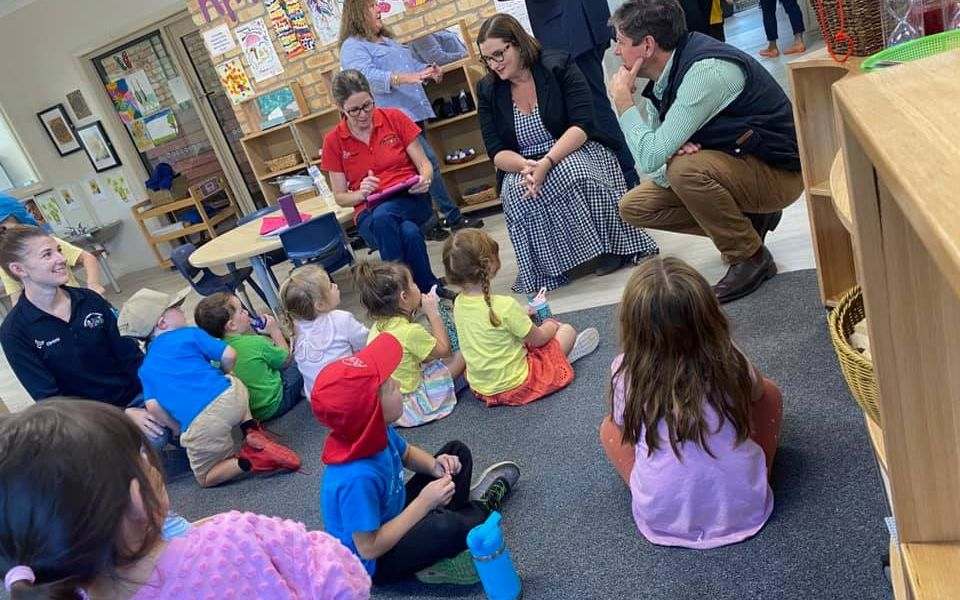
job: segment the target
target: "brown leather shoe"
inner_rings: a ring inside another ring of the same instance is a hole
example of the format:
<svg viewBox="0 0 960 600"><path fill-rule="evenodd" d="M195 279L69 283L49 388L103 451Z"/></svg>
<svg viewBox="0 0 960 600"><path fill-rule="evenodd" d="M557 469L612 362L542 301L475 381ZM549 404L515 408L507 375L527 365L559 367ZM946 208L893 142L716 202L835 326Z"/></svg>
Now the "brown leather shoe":
<svg viewBox="0 0 960 600"><path fill-rule="evenodd" d="M771 213L744 213L751 223L760 238L762 243L765 243L765 238L768 232L775 230L779 223L782 217L782 211L778 211Z"/></svg>
<svg viewBox="0 0 960 600"><path fill-rule="evenodd" d="M753 256L744 261L731 265L726 274L713 288L718 300L722 304L747 296L758 289L764 281L771 278L778 272L772 256L765 246L762 246Z"/></svg>

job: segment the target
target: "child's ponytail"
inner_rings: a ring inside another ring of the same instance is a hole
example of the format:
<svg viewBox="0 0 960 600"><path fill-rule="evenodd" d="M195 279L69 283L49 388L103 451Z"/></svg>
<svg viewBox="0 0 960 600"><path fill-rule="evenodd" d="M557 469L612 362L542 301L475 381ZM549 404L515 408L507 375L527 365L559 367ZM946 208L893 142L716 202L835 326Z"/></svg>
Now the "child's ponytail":
<svg viewBox="0 0 960 600"><path fill-rule="evenodd" d="M499 268L499 247L496 241L486 233L477 229L462 229L449 238L444 245L442 257L447 279L454 285L479 285L488 308L490 324L498 328L502 322L492 307L490 288L490 278Z"/></svg>
<svg viewBox="0 0 960 600"><path fill-rule="evenodd" d="M499 327L502 323L500 319L493 309L491 300L490 289L490 279L488 273L489 260L485 257L480 260L480 268L478 271L478 276L483 294L484 300L488 307L488 315L490 324L495 327Z"/></svg>
<svg viewBox="0 0 960 600"><path fill-rule="evenodd" d="M358 261L353 271L361 302L372 319L383 319L398 316L407 316L401 307L401 294L412 285L412 276L408 268L401 263L389 262L373 263L369 261Z"/></svg>

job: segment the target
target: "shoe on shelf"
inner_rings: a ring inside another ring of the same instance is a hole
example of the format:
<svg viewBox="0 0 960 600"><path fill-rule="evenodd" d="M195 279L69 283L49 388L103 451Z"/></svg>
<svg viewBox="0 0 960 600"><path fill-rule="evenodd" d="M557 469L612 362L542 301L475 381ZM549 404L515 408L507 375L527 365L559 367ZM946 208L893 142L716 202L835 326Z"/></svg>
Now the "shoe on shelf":
<svg viewBox="0 0 960 600"><path fill-rule="evenodd" d="M298 471L301 466L301 459L293 450L277 442L262 429L251 429L247 434L238 456L251 462L253 472L262 473L283 470Z"/></svg>
<svg viewBox="0 0 960 600"><path fill-rule="evenodd" d="M594 274L597 276L604 276L615 272L630 262L631 257L614 254L606 253L597 258Z"/></svg>
<svg viewBox="0 0 960 600"><path fill-rule="evenodd" d="M425 584L474 585L480 581L472 558L469 551L465 550L451 558L443 559L415 574L416 579Z"/></svg>
<svg viewBox="0 0 960 600"><path fill-rule="evenodd" d="M517 464L512 461L502 461L491 465L484 470L476 481L471 487L469 496L470 500L475 501L482 502L484 495L488 494L494 483L499 479L503 479L506 484L508 492L516 488L518 482L520 477L520 470ZM502 502L503 497L499 498Z"/></svg>
<svg viewBox="0 0 960 600"><path fill-rule="evenodd" d="M473 218L465 216L461 216L460 220L452 223L448 223L445 218L442 222L445 226L449 227L450 230L455 231L466 228L482 228L484 224L483 220L479 218Z"/></svg>
<svg viewBox="0 0 960 600"><path fill-rule="evenodd" d="M450 233L441 227L439 223L436 226L426 231L424 234L425 239L429 241L443 241L447 239L450 235Z"/></svg>
<svg viewBox="0 0 960 600"><path fill-rule="evenodd" d="M459 294L443 285L438 285L436 290L439 298L452 302L456 299Z"/></svg>
<svg viewBox="0 0 960 600"><path fill-rule="evenodd" d="M597 348L599 344L599 333L597 329L591 327L584 330L578 334L575 340L574 345L569 354L568 359L571 364L584 357L594 352Z"/></svg>
<svg viewBox="0 0 960 600"><path fill-rule="evenodd" d="M718 300L722 304L744 297L754 292L767 280L776 275L777 268L773 258L769 251L764 245L759 250L746 260L731 265L724 276L713 288Z"/></svg>
<svg viewBox="0 0 960 600"><path fill-rule="evenodd" d="M771 213L743 213L750 221L761 240L762 243L765 243L765 238L768 232L774 231L779 224L782 217L782 211L778 211Z"/></svg>

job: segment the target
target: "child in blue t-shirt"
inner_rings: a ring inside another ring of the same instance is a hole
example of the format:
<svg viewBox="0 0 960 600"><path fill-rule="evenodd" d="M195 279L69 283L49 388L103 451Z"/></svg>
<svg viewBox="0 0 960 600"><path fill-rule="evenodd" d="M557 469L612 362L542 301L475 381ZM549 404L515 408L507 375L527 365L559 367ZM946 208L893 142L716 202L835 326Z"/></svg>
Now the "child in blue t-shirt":
<svg viewBox="0 0 960 600"><path fill-rule="evenodd" d="M476 584L477 576L465 544L467 533L500 506L519 480L519 469L514 462L502 462L489 467L471 488L472 458L469 447L458 441L446 443L435 457L404 441L389 424L403 415L403 398L392 375L404 352L398 340L389 333L383 333L357 354L334 361L318 374L310 399L315 416L330 429L322 454L325 469L321 489L322 514L326 530L358 555L376 585L414 577L426 583ZM404 468L417 473L404 485Z"/></svg>
<svg viewBox="0 0 960 600"><path fill-rule="evenodd" d="M268 472L300 469L300 460L295 452L271 439L251 416L247 390L241 381L229 374L236 362L236 353L231 347L196 327L189 327L180 306L183 301L182 295L169 295L142 288L123 305L118 324L121 334L149 339L148 351L139 370L147 411L158 421L180 435L180 443L185 449L194 474L201 487L214 486L249 472ZM232 428L240 426L245 442L237 454L232 436ZM210 363L219 362L219 369Z"/></svg>

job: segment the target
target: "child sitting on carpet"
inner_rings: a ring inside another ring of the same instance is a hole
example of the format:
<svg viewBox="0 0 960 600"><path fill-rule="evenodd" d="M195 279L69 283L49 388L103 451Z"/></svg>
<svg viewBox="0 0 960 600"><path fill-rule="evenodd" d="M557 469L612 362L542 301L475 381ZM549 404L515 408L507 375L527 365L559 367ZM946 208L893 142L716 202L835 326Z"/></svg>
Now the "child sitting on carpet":
<svg viewBox="0 0 960 600"><path fill-rule="evenodd" d="M211 487L250 472L263 473L286 469L297 470L301 464L296 453L267 436L259 423L252 418L246 388L240 380L229 374L236 360L236 352L223 341L216 339L197 327L189 327L180 306L184 297L165 294L144 288L132 296L122 307L118 321L121 334L150 340L146 356L139 370L147 411L175 433L181 432L180 443L186 451L192 471L201 487ZM245 442L236 454L231 430L238 425L243 433ZM212 366L211 361L219 361L219 368Z"/></svg>
<svg viewBox="0 0 960 600"><path fill-rule="evenodd" d="M601 423L601 442L612 463L631 490L634 519L642 535L655 544L705 549L739 542L759 532L772 512L774 498L767 478L776 448L782 417L782 401L776 386L764 380L731 340L728 321L709 285L697 271L677 258L652 257L637 267L627 283L620 306L621 354L612 361L612 414Z"/></svg>
<svg viewBox="0 0 960 600"><path fill-rule="evenodd" d="M403 412L396 424L402 427L412 427L443 418L451 413L457 402L454 380L463 373L464 363L460 352L451 352L447 331L439 313L438 298L434 288L423 296L414 282L410 271L405 265L393 262L378 263L360 262L354 271L361 302L375 322L370 330L368 342L385 332L393 335L403 346L403 357L393 376L399 384L403 399ZM413 320L418 310L423 310L431 326L430 332Z"/></svg>
<svg viewBox="0 0 960 600"><path fill-rule="evenodd" d="M471 488L472 456L468 446L456 441L445 444L435 457L403 440L390 424L403 414L403 398L392 375L403 360L404 349L392 334L382 333L356 355L334 361L319 374L310 401L316 418L330 429L321 455L325 465L321 490L322 515L326 529L359 556L377 585L415 577L426 583L476 584L477 578L465 541L469 530L485 520L490 511L497 510L519 480L519 469L514 462L502 462L489 467ZM416 472L404 485L404 468Z"/></svg>
<svg viewBox="0 0 960 600"><path fill-rule="evenodd" d="M287 342L275 319L269 315L264 315L265 323L263 331L270 339L254 331L249 313L237 296L223 292L218 292L202 299L195 309L194 316L196 325L215 338L221 339L236 351L237 359L232 372L248 389L251 415L262 422L278 418L290 410L304 398L303 379L292 359Z"/></svg>
<svg viewBox="0 0 960 600"><path fill-rule="evenodd" d="M578 334L572 326L550 319L536 327L531 320L529 312L512 297L491 294L490 283L500 268L499 247L496 241L485 232L475 229L462 229L447 240L443 249L443 261L448 282L463 289L454 302L454 317L466 366L466 378L475 395L489 406L500 405L523 405L544 397L568 385L574 378L572 363L596 350L600 337L596 329L589 328Z"/></svg>
<svg viewBox="0 0 960 600"><path fill-rule="evenodd" d="M369 330L349 312L335 309L340 303L339 287L331 281L326 271L320 265L308 264L294 270L280 288L279 296L283 311L281 316L293 334L294 357L303 379L304 395L310 396L317 373L334 360L356 353L366 345Z"/></svg>
<svg viewBox="0 0 960 600"><path fill-rule="evenodd" d="M0 571L11 598L129 598L136 600L175 598L261 598L265 599L334 598L357 600L369 598L370 578L356 558L334 538L323 532L308 532L301 523L234 511L204 520L181 535L164 540L161 531L170 505L157 457L138 427L117 408L98 402L77 400L47 400L0 420L0 505L5 516L0 522Z"/></svg>

